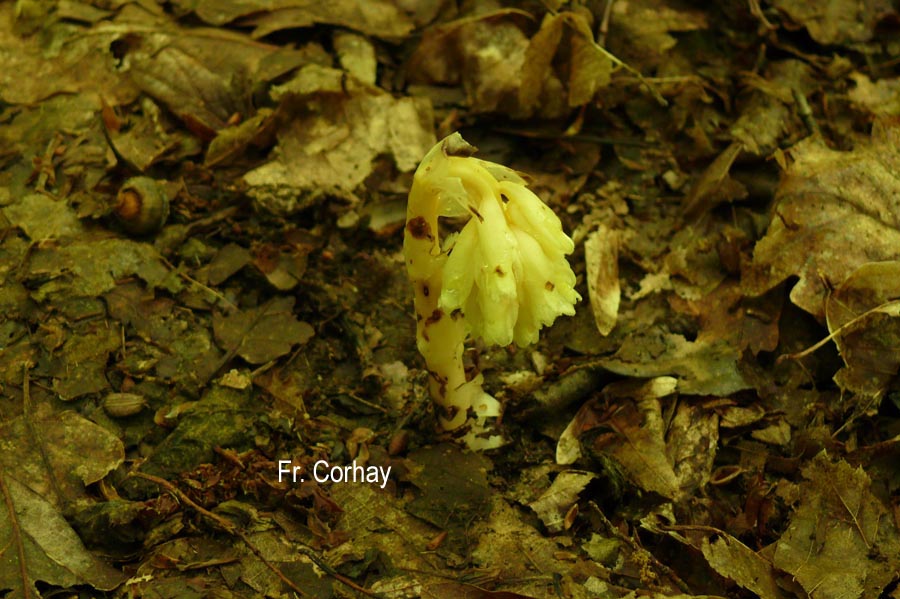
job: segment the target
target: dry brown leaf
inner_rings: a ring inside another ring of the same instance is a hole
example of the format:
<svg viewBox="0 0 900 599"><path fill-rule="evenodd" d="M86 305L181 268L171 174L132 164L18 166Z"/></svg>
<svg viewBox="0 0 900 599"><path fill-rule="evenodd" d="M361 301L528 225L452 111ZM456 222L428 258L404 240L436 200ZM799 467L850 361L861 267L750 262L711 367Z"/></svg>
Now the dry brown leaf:
<svg viewBox="0 0 900 599"><path fill-rule="evenodd" d="M773 0L771 4L795 22L806 27L811 37L821 44L827 45L869 41L874 37L876 26L883 20L896 15L893 3L889 0L866 0L858 2L851 2L844 0L827 0L823 2L809 2L805 0Z"/></svg>
<svg viewBox="0 0 900 599"><path fill-rule="evenodd" d="M621 294L619 281L618 258L618 246L616 232L604 225L600 225L597 230L589 235L585 241L585 255L590 302L598 332L607 336L614 328L617 318Z"/></svg>
<svg viewBox="0 0 900 599"><path fill-rule="evenodd" d="M642 378L664 375L673 375L679 378L678 388L680 392L688 394L701 394L726 395L751 387L738 368L740 353L732 339L713 338L689 340L682 334L665 332L657 329L647 331L642 335L628 338L615 355L598 361L604 368L618 374Z"/></svg>
<svg viewBox="0 0 900 599"><path fill-rule="evenodd" d="M0 593L11 589L14 597L38 596L34 586L35 581L64 586L87 584L109 591L121 582L122 575L89 553L60 512L65 507L87 498L84 486L97 482L124 461L124 449L121 441L104 429L71 411L44 415L32 414L0 424L0 538L3 544L0 553Z"/></svg>
<svg viewBox="0 0 900 599"><path fill-rule="evenodd" d="M734 141L713 160L692 186L684 201L684 213L687 218L693 218L708 212L721 203L745 198L748 193L744 186L730 177L729 173L734 162L744 147L740 142Z"/></svg>
<svg viewBox="0 0 900 599"><path fill-rule="evenodd" d="M297 117L279 133L279 143L274 153L274 160L247 173L244 180L250 185L249 193L265 210L279 214L290 214L306 206L315 199L327 195L354 200L356 190L370 174L377 156L388 155L401 172L411 172L434 143L433 118L430 103L424 98L396 98L379 90L367 87L352 87L346 95L340 86L344 72L310 65L304 68L293 81L282 87L279 94L302 105Z"/></svg>
<svg viewBox="0 0 900 599"><path fill-rule="evenodd" d="M577 504L580 494L591 481L598 476L591 472L575 470L566 470L559 473L550 486L541 496L528 504L551 533L555 534L567 530L566 517L573 505Z"/></svg>
<svg viewBox="0 0 900 599"><path fill-rule="evenodd" d="M542 91L555 79L556 85L560 85L558 80L553 73L552 62L562 37L565 22L561 15L552 16L548 14L545 18L539 30L531 39L528 44L522 69L521 87L518 92L520 106L527 113L533 112L538 106Z"/></svg>
<svg viewBox="0 0 900 599"><path fill-rule="evenodd" d="M547 117L563 115L565 109L590 103L597 90L608 85L613 67L612 61L595 43L590 25L583 13L566 11L545 17L540 29L532 38L526 51L519 94L519 103L524 116L537 113ZM565 90L562 82L563 75L557 72L554 62L559 60L558 54L564 39L568 40L568 55L562 58L567 65L568 76ZM568 96L566 106L556 106L549 99L561 94Z"/></svg>
<svg viewBox="0 0 900 599"><path fill-rule="evenodd" d="M766 235L756 244L752 262L743 275L744 290L749 295L760 295L795 274L800 279L790 292L791 300L804 310L824 321L825 301L829 286L839 285L861 265L868 262L900 259L900 180L895 176L900 170L900 129L895 125L877 124L870 143L863 143L850 153L831 150L815 139L804 140L790 151L794 160L780 185L776 197L777 205Z"/></svg>
<svg viewBox="0 0 900 599"><path fill-rule="evenodd" d="M39 581L46 584L70 587L77 585L88 585L101 590L112 590L125 579L122 574L87 551L79 537L45 495L35 491L8 474L0 470L0 534L4 541L2 566L0 570L0 590L8 597L40 597L35 583Z"/></svg>
<svg viewBox="0 0 900 599"><path fill-rule="evenodd" d="M414 83L449 85L462 85L470 109L475 112L490 112L496 110L517 112L517 94L520 89L528 39L517 24L526 13L511 9L503 9L460 19L428 29L409 60L406 69L409 80Z"/></svg>
<svg viewBox="0 0 900 599"><path fill-rule="evenodd" d="M841 388L869 397L880 396L900 368L900 317L887 311L872 310L900 298L900 261L866 263L852 273L826 300L826 314L829 331L833 333L846 326L845 330L835 336L835 341L846 366L834 378Z"/></svg>
<svg viewBox="0 0 900 599"><path fill-rule="evenodd" d="M849 76L856 83L856 87L848 91L848 96L853 104L875 116L900 116L900 80L895 78L881 79L873 82L865 73L855 72Z"/></svg>
<svg viewBox="0 0 900 599"><path fill-rule="evenodd" d="M288 353L296 345L305 343L314 335L314 329L307 323L297 320L293 314L294 297L278 297L271 300L262 307L234 313L224 316L217 313L213 317L213 329L217 340L224 349L234 352L252 364L260 364L268 362Z"/></svg>
<svg viewBox="0 0 900 599"><path fill-rule="evenodd" d="M805 97L817 89L820 83L810 64L794 59L771 62L763 74L747 74L742 77L744 84L752 91L741 107L741 115L729 128L732 138L741 144L743 152L766 158L776 151L795 142L809 133L808 129L802 126L797 114L800 110L794 99L795 94Z"/></svg>
<svg viewBox="0 0 900 599"><path fill-rule="evenodd" d="M595 44L590 24L582 13L568 11L546 15L538 31L529 41L517 24L526 13L506 8L444 24L427 31L408 64L408 73L411 81L424 83L463 84L470 108L475 112L505 111L515 118L525 118L536 114L546 118L563 116L573 107L584 105L591 101L597 91L608 84L613 67L612 59Z"/></svg>
<svg viewBox="0 0 900 599"><path fill-rule="evenodd" d="M583 20L576 20L576 26L577 34L571 37L571 61L568 88L569 93L568 104L571 107L581 106L589 103L598 91L609 84L613 68L613 64L610 58L601 52L595 43L590 29Z"/></svg>
<svg viewBox="0 0 900 599"><path fill-rule="evenodd" d="M594 441L594 449L606 453L616 459L631 479L643 489L673 499L681 496L679 481L671 463L666 456L665 425L659 399L675 391L676 381L670 377L660 377L648 381L634 392L634 401L622 401L608 419L608 425L614 432L597 436Z"/></svg>
<svg viewBox="0 0 900 599"><path fill-rule="evenodd" d="M862 468L854 469L843 460L834 462L823 451L802 471L806 480L800 487L800 503L792 514L788 528L776 545L774 564L794 577L808 593L841 599L854 599L860 597L877 597L895 576L900 566L900 540L893 516L873 492L871 479Z"/></svg>
<svg viewBox="0 0 900 599"><path fill-rule="evenodd" d="M707 15L699 10L681 10L662 0L630 0L613 5L610 21L609 46L619 57L641 71L660 63L677 43L676 39L671 33L701 30L708 28Z"/></svg>
<svg viewBox="0 0 900 599"><path fill-rule="evenodd" d="M742 587L754 593L763 599L780 599L786 595L779 587L776 578L776 571L770 562L732 536L723 533L711 542L704 538L702 542L701 551L711 567L717 571L720 575L733 580Z"/></svg>
<svg viewBox="0 0 900 599"><path fill-rule="evenodd" d="M95 35L83 35L80 29L55 28L46 35L21 36L15 31L16 20L13 15L17 10L15 3L1 3L0 8L0 55L3 65L0 71L0 100L12 104L35 104L56 94L79 93L87 95L97 104L100 90L108 101L118 104L131 101L138 95L135 86L114 71L112 57L108 52L110 44L116 37L115 32L103 33L95 30Z"/></svg>
<svg viewBox="0 0 900 599"><path fill-rule="evenodd" d="M259 38L264 37L274 32L320 24L337 25L379 38L395 40L404 38L413 30L416 24L408 13L393 0L331 0L327 2L316 0L304 0L282 8L272 9L271 3L265 1L263 6L248 5L242 2L234 4L240 9L231 13L229 20L233 20L238 14L249 15L241 20L241 24L256 26L252 36ZM220 2L212 0L205 3L197 12L203 16L221 21Z"/></svg>
<svg viewBox="0 0 900 599"><path fill-rule="evenodd" d="M710 410L684 402L680 402L668 427L666 438L666 455L674 470L681 492L689 494L704 487L709 481L717 451L719 437L718 416Z"/></svg>
<svg viewBox="0 0 900 599"><path fill-rule="evenodd" d="M697 444L686 438L669 448L666 443L666 424L663 420L660 399L674 393L677 382L673 377L660 377L641 382L630 381L608 385L602 392L607 401L602 406L597 400L584 404L562 434L557 447L557 463L573 463L581 454L579 438L585 433L594 429L612 431L599 433L593 440L593 450L606 454L615 459L634 483L644 489L671 499L680 498L687 489L694 487L708 477L708 468L704 466L705 474L696 475L685 460L684 448L693 445L689 452L701 451ZM709 451L709 439L702 438L702 451ZM676 474L672 459L677 460L680 474ZM707 453L698 458L706 462ZM713 436L717 440L717 430ZM708 463L713 463L710 455Z"/></svg>

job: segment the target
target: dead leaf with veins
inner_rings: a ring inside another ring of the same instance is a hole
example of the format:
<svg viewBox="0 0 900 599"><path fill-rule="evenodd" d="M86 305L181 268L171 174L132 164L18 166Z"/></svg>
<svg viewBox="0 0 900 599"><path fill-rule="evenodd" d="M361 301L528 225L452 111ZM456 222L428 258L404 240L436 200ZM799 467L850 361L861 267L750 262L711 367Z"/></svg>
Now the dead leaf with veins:
<svg viewBox="0 0 900 599"><path fill-rule="evenodd" d="M795 304L821 321L825 321L825 305L829 287L841 285L858 267L868 262L900 259L900 180L895 176L900 170L900 126L880 122L873 130L872 139L849 152L833 151L812 137L796 145L790 152L793 161L777 190L775 209L765 237L756 244L752 261L744 271L743 284L745 292L752 296L761 295L792 276L800 277L789 294Z"/></svg>

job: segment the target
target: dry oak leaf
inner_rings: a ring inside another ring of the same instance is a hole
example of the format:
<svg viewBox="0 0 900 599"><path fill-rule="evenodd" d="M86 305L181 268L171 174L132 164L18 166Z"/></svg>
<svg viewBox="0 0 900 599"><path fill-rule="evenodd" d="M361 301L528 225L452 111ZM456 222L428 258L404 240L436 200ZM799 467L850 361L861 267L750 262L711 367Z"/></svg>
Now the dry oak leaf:
<svg viewBox="0 0 900 599"><path fill-rule="evenodd" d="M744 269L743 284L745 292L752 296L761 295L793 275L800 278L789 294L793 303L824 322L827 288L840 284L861 265L870 262L900 259L900 179L895 174L900 171L900 127L893 123L880 122L875 124L871 140L848 152L831 150L815 139L807 139L792 148L790 154L794 161L789 167L776 192L776 206L766 234L756 245L751 263Z"/></svg>

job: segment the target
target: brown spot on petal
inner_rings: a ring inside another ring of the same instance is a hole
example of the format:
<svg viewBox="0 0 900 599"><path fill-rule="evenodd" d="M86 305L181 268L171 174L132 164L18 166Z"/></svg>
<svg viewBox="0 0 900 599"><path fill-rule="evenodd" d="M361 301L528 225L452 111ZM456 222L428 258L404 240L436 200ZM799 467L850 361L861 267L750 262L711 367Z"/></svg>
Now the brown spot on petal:
<svg viewBox="0 0 900 599"><path fill-rule="evenodd" d="M497 275L501 276L505 276L506 273L504 272L502 268L498 265L499 266L496 266L494 271Z"/></svg>
<svg viewBox="0 0 900 599"><path fill-rule="evenodd" d="M425 297L428 297L430 294L430 290L428 285L423 283L422 288L422 292Z"/></svg>
<svg viewBox="0 0 900 599"><path fill-rule="evenodd" d="M438 390L437 390L439 398L445 398L447 389L447 378L442 376L434 371L428 370L429 374L432 378L438 385Z"/></svg>
<svg viewBox="0 0 900 599"><path fill-rule="evenodd" d="M406 227L411 236L416 239L423 239L434 240L430 226L424 217L418 216L408 221Z"/></svg>
<svg viewBox="0 0 900 599"><path fill-rule="evenodd" d="M458 406L451 405L443 407L444 416L446 420L452 421L455 417L459 410Z"/></svg>
<svg viewBox="0 0 900 599"><path fill-rule="evenodd" d="M461 317L463 316L462 310L459 308L457 308L452 311L450 315L451 319L456 320Z"/></svg>
<svg viewBox="0 0 900 599"><path fill-rule="evenodd" d="M425 326L429 326L438 322L442 319L444 314L441 309L435 309L429 317L425 320Z"/></svg>
<svg viewBox="0 0 900 599"><path fill-rule="evenodd" d="M555 289L555 285L550 281L547 281L545 284L545 289L548 291L552 291Z"/></svg>

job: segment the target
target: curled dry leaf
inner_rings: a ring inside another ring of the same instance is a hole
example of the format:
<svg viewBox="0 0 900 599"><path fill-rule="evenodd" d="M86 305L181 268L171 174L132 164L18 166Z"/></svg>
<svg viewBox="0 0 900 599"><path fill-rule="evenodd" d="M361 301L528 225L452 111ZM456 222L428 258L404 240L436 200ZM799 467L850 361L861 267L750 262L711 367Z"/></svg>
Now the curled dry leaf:
<svg viewBox="0 0 900 599"><path fill-rule="evenodd" d="M592 99L597 90L608 85L613 67L611 59L595 43L590 24L583 13L565 11L545 18L540 29L530 41L525 57L522 74L522 84L519 90L519 100L522 110L529 114L541 105L546 105L542 112L555 108L547 103L547 99L558 95L564 88L567 92L567 104L558 108L564 109L585 104ZM564 37L568 39L570 50L568 57L568 78L565 84L553 65Z"/></svg>
<svg viewBox="0 0 900 599"><path fill-rule="evenodd" d="M614 231L601 224L598 230L590 234L585 241L585 256L588 278L588 288L590 301L598 331L604 335L608 335L616 324L621 294L618 267L618 251L617 236Z"/></svg>
<svg viewBox="0 0 900 599"><path fill-rule="evenodd" d="M596 474L591 472L576 470L565 470L558 475L549 488L540 497L528 504L534 511L551 533L559 533L567 528L565 519L572 506L578 502L580 494L590 482L596 478Z"/></svg>

